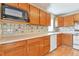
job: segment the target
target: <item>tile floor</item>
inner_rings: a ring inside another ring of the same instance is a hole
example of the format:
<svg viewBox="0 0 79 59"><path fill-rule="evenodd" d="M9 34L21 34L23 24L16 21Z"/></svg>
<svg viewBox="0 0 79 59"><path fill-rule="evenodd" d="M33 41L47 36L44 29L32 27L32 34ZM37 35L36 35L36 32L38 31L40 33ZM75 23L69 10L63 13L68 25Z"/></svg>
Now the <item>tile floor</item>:
<svg viewBox="0 0 79 59"><path fill-rule="evenodd" d="M54 51L50 53L49 53L45 56L79 56L79 51L75 49L71 48L73 47L63 46L58 47L55 51Z"/></svg>

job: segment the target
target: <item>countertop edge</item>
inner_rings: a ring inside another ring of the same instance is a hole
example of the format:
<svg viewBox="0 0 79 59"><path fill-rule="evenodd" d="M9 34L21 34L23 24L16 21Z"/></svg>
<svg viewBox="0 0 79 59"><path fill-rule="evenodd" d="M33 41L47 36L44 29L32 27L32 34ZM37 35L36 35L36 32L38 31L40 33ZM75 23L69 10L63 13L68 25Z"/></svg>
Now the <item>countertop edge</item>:
<svg viewBox="0 0 79 59"><path fill-rule="evenodd" d="M56 34L58 33L46 33L44 34L36 35L27 37L21 38L16 38L12 40L9 40L12 38L9 38L9 39L5 37L6 38L2 38L0 41L0 44L4 44L16 42L24 40L27 40L40 37L51 35Z"/></svg>

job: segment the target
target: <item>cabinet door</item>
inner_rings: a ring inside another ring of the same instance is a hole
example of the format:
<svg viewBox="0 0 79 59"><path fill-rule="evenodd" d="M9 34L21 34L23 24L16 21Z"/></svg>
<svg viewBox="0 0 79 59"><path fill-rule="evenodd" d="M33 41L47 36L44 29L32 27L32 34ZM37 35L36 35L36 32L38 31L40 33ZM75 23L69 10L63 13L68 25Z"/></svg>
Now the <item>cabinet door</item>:
<svg viewBox="0 0 79 59"><path fill-rule="evenodd" d="M2 56L4 52L3 52L2 48L3 50L2 45L0 45L0 56Z"/></svg>
<svg viewBox="0 0 79 59"><path fill-rule="evenodd" d="M49 52L50 48L50 36L45 36L44 43L44 54L47 54Z"/></svg>
<svg viewBox="0 0 79 59"><path fill-rule="evenodd" d="M27 3L19 3L19 8L25 11L29 12L29 6L31 6Z"/></svg>
<svg viewBox="0 0 79 59"><path fill-rule="evenodd" d="M47 22L46 20L47 16L46 18L46 13L44 11L40 10L40 25L46 25L46 21Z"/></svg>
<svg viewBox="0 0 79 59"><path fill-rule="evenodd" d="M30 16L29 14L30 19L30 23L33 24L39 24L39 9L31 5L30 6Z"/></svg>
<svg viewBox="0 0 79 59"><path fill-rule="evenodd" d="M74 24L74 19L73 15L69 16L65 16L64 19L64 26L73 26Z"/></svg>
<svg viewBox="0 0 79 59"><path fill-rule="evenodd" d="M62 43L62 44L67 45L72 47L72 45L73 35L71 34L63 34Z"/></svg>
<svg viewBox="0 0 79 59"><path fill-rule="evenodd" d="M77 14L75 14L74 17L74 21L79 21L79 13Z"/></svg>
<svg viewBox="0 0 79 59"><path fill-rule="evenodd" d="M6 51L5 49L4 54L6 56L24 56L25 51L24 47L19 47L12 49Z"/></svg>
<svg viewBox="0 0 79 59"><path fill-rule="evenodd" d="M50 39L49 38L51 37L47 36L42 37L36 38L29 40L27 40L27 48L28 46L27 50L27 54L30 56L42 56L48 53L50 49Z"/></svg>
<svg viewBox="0 0 79 59"><path fill-rule="evenodd" d="M46 12L47 17L46 15L47 19L46 20L46 24L48 27L51 23L51 18L50 14L47 14Z"/></svg>
<svg viewBox="0 0 79 59"><path fill-rule="evenodd" d="M25 53L27 53L25 47L26 42L24 41L19 41L17 42L16 42L4 44L0 45L4 48L3 49L2 51L4 51L4 56L24 56Z"/></svg>
<svg viewBox="0 0 79 59"><path fill-rule="evenodd" d="M18 3L6 3L7 5L18 8Z"/></svg>
<svg viewBox="0 0 79 59"><path fill-rule="evenodd" d="M38 42L34 42L34 43L32 43L32 45L29 45L29 53L28 54L29 56L38 56L39 55L39 47L38 47ZM33 45L33 44L35 44Z"/></svg>
<svg viewBox="0 0 79 59"><path fill-rule="evenodd" d="M39 49L40 53L39 51L40 56L43 56L44 54L44 38L42 37L38 38L40 39L40 44Z"/></svg>
<svg viewBox="0 0 79 59"><path fill-rule="evenodd" d="M58 28L59 27L63 27L64 25L64 21L63 17L58 16L57 19Z"/></svg>
<svg viewBox="0 0 79 59"><path fill-rule="evenodd" d="M57 34L57 47L61 46L62 44L62 34Z"/></svg>
<svg viewBox="0 0 79 59"><path fill-rule="evenodd" d="M44 46L50 46L50 36L45 36L44 39Z"/></svg>
<svg viewBox="0 0 79 59"><path fill-rule="evenodd" d="M41 37L40 40L40 55L44 55L48 53L50 49L50 36L43 36L45 37Z"/></svg>
<svg viewBox="0 0 79 59"><path fill-rule="evenodd" d="M28 56L38 56L40 51L39 50L39 38L37 39L36 37L35 39L27 40L27 48L28 46L27 51Z"/></svg>

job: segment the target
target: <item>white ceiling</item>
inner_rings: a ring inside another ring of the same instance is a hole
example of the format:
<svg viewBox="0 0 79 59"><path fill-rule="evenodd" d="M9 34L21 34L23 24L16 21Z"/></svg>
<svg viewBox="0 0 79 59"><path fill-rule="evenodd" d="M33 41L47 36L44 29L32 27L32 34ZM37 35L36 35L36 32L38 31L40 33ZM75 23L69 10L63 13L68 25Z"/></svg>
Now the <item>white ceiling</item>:
<svg viewBox="0 0 79 59"><path fill-rule="evenodd" d="M56 15L69 13L71 12L78 11L79 9L79 3L33 3L36 5L48 11L49 12L50 12Z"/></svg>
<svg viewBox="0 0 79 59"><path fill-rule="evenodd" d="M38 6L44 9L47 9L49 7L50 3L33 3L33 4Z"/></svg>

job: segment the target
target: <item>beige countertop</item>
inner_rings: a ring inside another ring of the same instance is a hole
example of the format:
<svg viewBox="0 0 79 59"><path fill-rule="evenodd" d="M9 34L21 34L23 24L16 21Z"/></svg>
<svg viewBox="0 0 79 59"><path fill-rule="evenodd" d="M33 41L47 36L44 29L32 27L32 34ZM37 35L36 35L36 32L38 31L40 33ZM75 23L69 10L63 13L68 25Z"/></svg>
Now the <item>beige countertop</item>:
<svg viewBox="0 0 79 59"><path fill-rule="evenodd" d="M76 34L76 31L75 33L73 32L52 32L48 33L43 33L33 34L35 33L22 35L12 36L4 37L0 38L0 44L3 44L15 42L19 41L26 40L34 38L46 36L50 35L54 35L62 33L72 34Z"/></svg>
<svg viewBox="0 0 79 59"><path fill-rule="evenodd" d="M14 36L4 37L0 38L0 44L3 44L15 42L23 40L31 39L34 38L41 37L49 35L58 34L60 32L55 32L51 33L45 33L39 34L41 33L37 34L35 34L31 33L33 34L22 35Z"/></svg>

